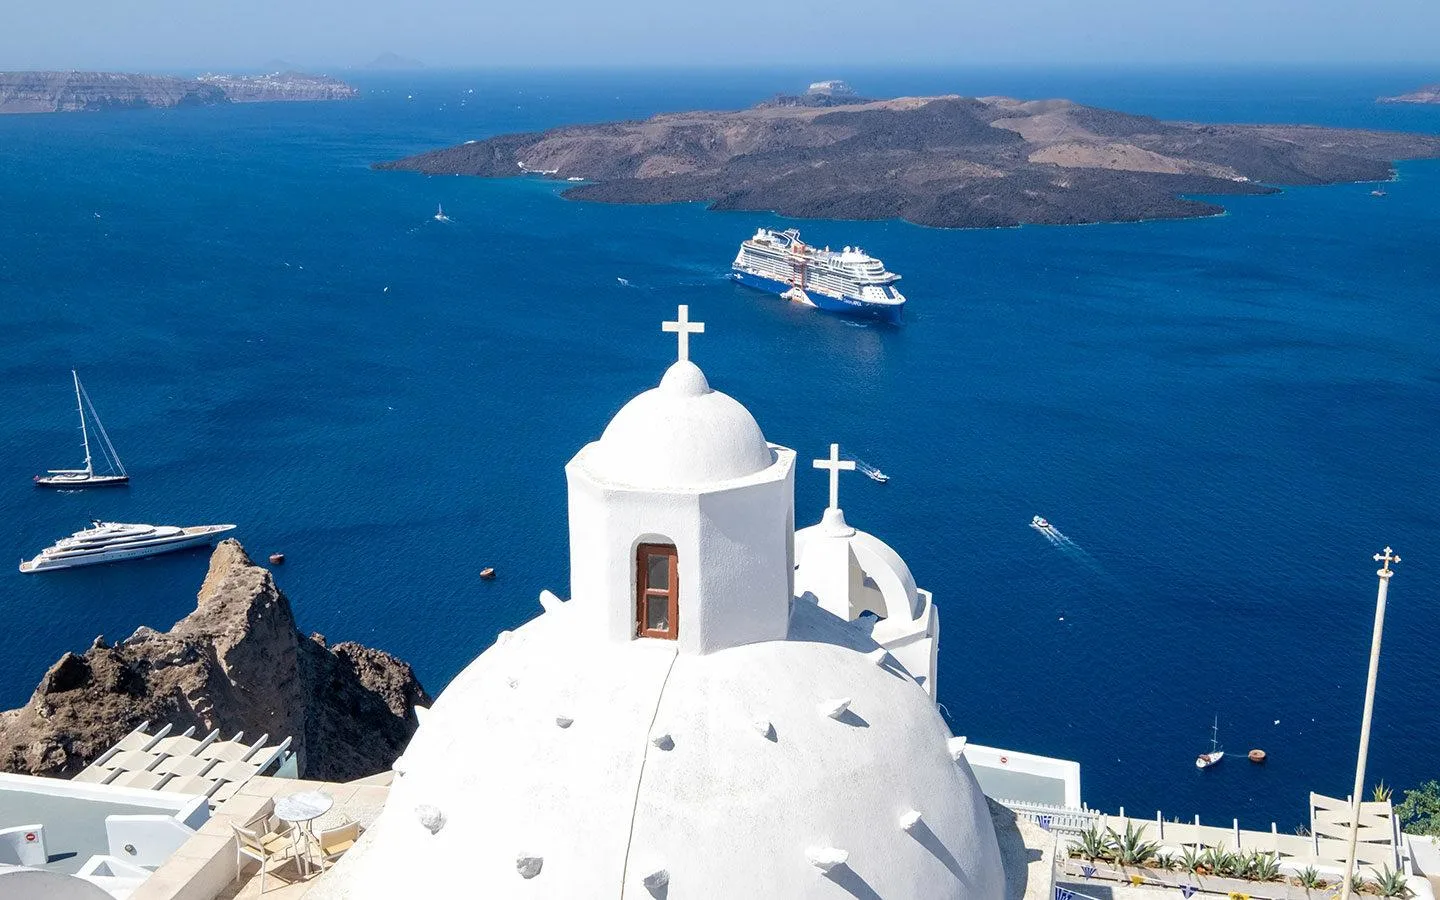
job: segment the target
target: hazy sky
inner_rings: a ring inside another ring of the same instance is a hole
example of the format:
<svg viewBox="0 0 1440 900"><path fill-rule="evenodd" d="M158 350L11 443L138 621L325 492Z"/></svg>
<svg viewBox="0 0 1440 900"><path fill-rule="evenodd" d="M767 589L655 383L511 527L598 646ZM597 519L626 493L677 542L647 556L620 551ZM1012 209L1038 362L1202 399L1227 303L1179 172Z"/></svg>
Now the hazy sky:
<svg viewBox="0 0 1440 900"><path fill-rule="evenodd" d="M1394 62L1435 64L1440 78L1440 0L922 0L473 0L64 0L40 3L0 0L0 68L96 68L148 70L260 67L276 57L314 68L359 65L387 50L439 67L541 65L810 64L850 68L911 62L927 64L1069 64Z"/></svg>

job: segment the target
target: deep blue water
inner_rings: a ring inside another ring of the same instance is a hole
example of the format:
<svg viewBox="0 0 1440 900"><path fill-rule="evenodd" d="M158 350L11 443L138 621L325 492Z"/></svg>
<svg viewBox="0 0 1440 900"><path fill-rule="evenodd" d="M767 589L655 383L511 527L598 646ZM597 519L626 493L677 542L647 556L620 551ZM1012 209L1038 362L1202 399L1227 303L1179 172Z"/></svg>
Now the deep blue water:
<svg viewBox="0 0 1440 900"><path fill-rule="evenodd" d="M18 560L95 517L178 523L234 521L252 554L288 553L277 575L305 629L382 646L413 662L433 693L495 637L538 612L539 590L567 591L564 464L630 396L655 383L675 348L658 326L682 302L709 325L693 351L713 383L750 406L770 439L819 456L832 439L894 476L887 486L852 477L841 489L848 519L892 542L942 607L941 696L957 732L979 742L1081 760L1090 804L1291 827L1304 820L1308 790L1344 796L1350 788L1374 597L1373 551L1392 543L1405 558L1393 583L1369 777L1403 787L1440 774L1440 678L1435 441L1440 432L1440 163L1406 163L1382 200L1366 184L1289 190L1279 196L1225 199L1229 216L1187 222L947 232L894 223L800 222L808 239L870 248L904 276L910 308L900 329L860 327L733 286L721 278L739 240L776 216L709 212L701 206L616 207L565 202L554 184L372 173L368 162L493 133L703 106L741 106L827 73L733 73L438 73L365 80L360 102L0 119L0 548ZM1371 98L1433 80L1433 72L1217 72L935 71L841 73L872 95L935 92L1059 96L1167 117L1212 121L1295 121L1440 131L1440 109L1375 106ZM24 702L48 663L101 632L118 639L144 623L162 629L190 610L207 558L200 553L45 576L0 575L0 709ZM135 479L129 490L54 495L30 488L34 471L79 462L67 369L77 365ZM1217 713L1228 749L1266 748L1267 767L1232 762L1202 775L1191 765ZM819 518L825 478L804 467L796 483L799 521ZM1058 549L1025 525L1039 512L1076 542ZM455 221L428 220L439 201Z"/></svg>

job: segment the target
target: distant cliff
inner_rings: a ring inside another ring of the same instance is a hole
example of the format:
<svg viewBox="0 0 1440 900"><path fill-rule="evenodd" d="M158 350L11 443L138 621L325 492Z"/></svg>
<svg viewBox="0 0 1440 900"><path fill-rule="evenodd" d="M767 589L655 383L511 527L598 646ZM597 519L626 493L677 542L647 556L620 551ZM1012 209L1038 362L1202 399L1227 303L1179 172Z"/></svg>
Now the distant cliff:
<svg viewBox="0 0 1440 900"><path fill-rule="evenodd" d="M0 114L15 113L68 112L136 108L165 108L242 102L308 101L349 99L358 95L356 89L342 81L329 77L290 72L256 76L206 75L198 78L94 72L0 72Z"/></svg>
<svg viewBox="0 0 1440 900"><path fill-rule="evenodd" d="M1170 122L1056 100L1042 101L946 96L867 101L829 108L786 97L743 111L670 113L639 121L570 126L543 132L504 135L375 165L379 169L501 177L531 174L586 181L564 191L572 199L625 203L708 202L716 209L771 210L787 216L844 219L901 219L936 227L1004 226L1028 223L1062 224L1190 217L1218 213L1222 208L1195 195L1269 193L1277 186L1388 179L1395 159L1440 157L1440 139L1434 136L1279 125L1210 125Z"/></svg>
<svg viewBox="0 0 1440 900"><path fill-rule="evenodd" d="M1440 84L1432 84L1401 95L1378 98L1378 102L1387 103L1436 104L1440 104Z"/></svg>
<svg viewBox="0 0 1440 900"><path fill-rule="evenodd" d="M288 599L276 586L269 571L252 563L239 543L229 539L216 547L194 611L164 634L145 627L110 647L100 638L83 654L67 653L50 668L25 707L0 713L0 771L72 776L144 720L175 723L177 732L194 724L201 733L219 727L227 736L240 729L252 740L267 732L276 742L289 735L299 756L302 776L343 781L383 771L398 757L418 724L413 707L431 702L409 665L387 653L352 643L327 644L319 634L306 638L297 629Z"/></svg>

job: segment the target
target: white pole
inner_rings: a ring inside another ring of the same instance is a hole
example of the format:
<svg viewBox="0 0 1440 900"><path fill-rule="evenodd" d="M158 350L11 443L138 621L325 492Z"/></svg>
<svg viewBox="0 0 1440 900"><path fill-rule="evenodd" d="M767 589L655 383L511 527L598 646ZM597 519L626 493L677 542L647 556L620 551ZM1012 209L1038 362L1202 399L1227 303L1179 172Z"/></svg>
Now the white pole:
<svg viewBox="0 0 1440 900"><path fill-rule="evenodd" d="M72 370L77 401L77 410L79 414L85 453L85 469L88 474L93 474L93 468L91 454L88 442L88 433L86 424L84 408L81 397L81 390L77 370Z"/></svg>
<svg viewBox="0 0 1440 900"><path fill-rule="evenodd" d="M1375 554L1374 560L1382 562L1382 568L1377 571L1379 578L1374 625L1363 716L1354 787L1351 799L1351 819L1348 841L1347 862L1341 900L1350 900L1355 867L1359 820L1373 710L1373 705L1378 669L1389 580L1393 574L1389 563L1401 561L1387 545L1383 554Z"/></svg>

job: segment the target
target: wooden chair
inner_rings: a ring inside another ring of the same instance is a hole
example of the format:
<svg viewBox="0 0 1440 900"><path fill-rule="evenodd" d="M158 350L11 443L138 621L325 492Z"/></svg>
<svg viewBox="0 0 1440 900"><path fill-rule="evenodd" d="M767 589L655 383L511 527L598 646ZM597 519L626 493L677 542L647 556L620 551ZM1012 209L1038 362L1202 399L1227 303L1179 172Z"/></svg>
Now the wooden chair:
<svg viewBox="0 0 1440 900"><path fill-rule="evenodd" d="M360 827L359 822L351 822L331 829L321 831L312 845L320 863L322 871L330 864L337 860L355 844L359 837Z"/></svg>
<svg viewBox="0 0 1440 900"><path fill-rule="evenodd" d="M298 862L293 853L293 842L288 834L273 832L263 833L231 824L236 840L236 882L240 880L244 858L254 859L259 863L260 877L260 893L263 894L265 889L265 876L268 865L272 870L290 861Z"/></svg>

